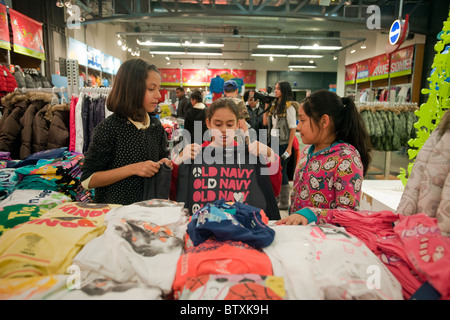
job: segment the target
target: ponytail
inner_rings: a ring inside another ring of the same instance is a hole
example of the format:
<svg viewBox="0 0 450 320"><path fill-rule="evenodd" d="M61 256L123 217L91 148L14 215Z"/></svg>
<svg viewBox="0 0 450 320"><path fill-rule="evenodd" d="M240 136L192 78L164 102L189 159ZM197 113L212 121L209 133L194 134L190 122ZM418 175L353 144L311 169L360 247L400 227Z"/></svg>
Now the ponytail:
<svg viewBox="0 0 450 320"><path fill-rule="evenodd" d="M371 160L371 142L366 128L359 111L352 98L347 97L341 98L344 116L341 122L337 124L335 122L336 140L342 140L354 146L359 151L364 168L364 175L366 174Z"/></svg>
<svg viewBox="0 0 450 320"><path fill-rule="evenodd" d="M360 154L362 163L364 167L364 175L366 174L371 160L371 145L369 136L359 112L353 100L349 97L340 98L336 93L325 90L318 90L304 100L303 108L306 114L317 124L323 115L326 114L333 120L334 129L336 134L336 141L341 140L354 146Z"/></svg>

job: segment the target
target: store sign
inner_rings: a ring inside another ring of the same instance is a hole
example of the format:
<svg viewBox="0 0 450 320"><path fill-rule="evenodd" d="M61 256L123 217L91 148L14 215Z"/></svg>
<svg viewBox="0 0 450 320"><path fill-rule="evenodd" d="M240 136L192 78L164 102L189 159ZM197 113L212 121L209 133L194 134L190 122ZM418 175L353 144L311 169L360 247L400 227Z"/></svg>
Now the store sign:
<svg viewBox="0 0 450 320"><path fill-rule="evenodd" d="M369 79L369 60L365 60L357 63L356 64L357 73L356 78L356 82L358 83L367 82Z"/></svg>
<svg viewBox="0 0 450 320"><path fill-rule="evenodd" d="M87 49L87 56L88 68L96 70L101 71L101 70L102 64L101 66L102 60L102 53L101 51L94 48L88 46Z"/></svg>
<svg viewBox="0 0 450 320"><path fill-rule="evenodd" d="M391 54L391 60L390 77L396 77L411 74L412 70L414 50L414 45L412 45L395 52Z"/></svg>
<svg viewBox="0 0 450 320"><path fill-rule="evenodd" d="M103 72L111 74L114 74L114 57L111 56L106 54L102 53L102 66L101 64L102 70Z"/></svg>
<svg viewBox="0 0 450 320"><path fill-rule="evenodd" d="M45 52L43 42L42 23L36 21L12 9L9 9L10 14L13 37L14 49L15 52L29 56L43 60L45 60Z"/></svg>
<svg viewBox="0 0 450 320"><path fill-rule="evenodd" d="M400 40L402 28L402 25L400 20L395 20L391 26L389 33L389 41L391 45L395 45Z"/></svg>
<svg viewBox="0 0 450 320"><path fill-rule="evenodd" d="M8 24L8 18L7 13L6 6L2 4L0 4L0 48L4 49L11 50L10 37L9 29Z"/></svg>
<svg viewBox="0 0 450 320"><path fill-rule="evenodd" d="M356 64L352 64L345 67L345 83L346 85L353 84L355 83L356 77Z"/></svg>
<svg viewBox="0 0 450 320"><path fill-rule="evenodd" d="M235 79L243 79L243 83L248 87L256 87L256 70L241 70L219 69L170 69L160 68L161 81L162 85L169 86L176 86L180 85L187 86L209 86L211 78L215 77L217 75L224 77L224 80Z"/></svg>
<svg viewBox="0 0 450 320"><path fill-rule="evenodd" d="M369 70L369 77L371 81L388 78L389 74L389 57L387 54L384 54L380 55L370 59Z"/></svg>
<svg viewBox="0 0 450 320"><path fill-rule="evenodd" d="M79 64L86 67L88 65L87 58L87 45L81 42L69 37L68 58L68 59L73 60L77 60Z"/></svg>

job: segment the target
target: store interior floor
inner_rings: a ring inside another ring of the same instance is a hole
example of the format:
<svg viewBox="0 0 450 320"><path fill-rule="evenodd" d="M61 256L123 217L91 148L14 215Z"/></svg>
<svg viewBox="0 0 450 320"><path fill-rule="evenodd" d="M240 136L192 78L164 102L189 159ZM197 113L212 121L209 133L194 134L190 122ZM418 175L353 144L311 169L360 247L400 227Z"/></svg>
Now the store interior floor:
<svg viewBox="0 0 450 320"><path fill-rule="evenodd" d="M400 179L396 176L400 173L400 168L404 168L406 169L409 163L409 158L405 148L401 150L391 152L388 156L386 152L374 150L372 156L372 161L368 173L364 179L371 180L396 180ZM385 175L385 169L386 157L390 157L389 166L389 174ZM303 144L299 134L297 132L297 138L299 142L300 146L301 151L305 145ZM281 218L285 217L289 214L287 210L281 210L280 212ZM291 187L292 185L292 181L290 181Z"/></svg>

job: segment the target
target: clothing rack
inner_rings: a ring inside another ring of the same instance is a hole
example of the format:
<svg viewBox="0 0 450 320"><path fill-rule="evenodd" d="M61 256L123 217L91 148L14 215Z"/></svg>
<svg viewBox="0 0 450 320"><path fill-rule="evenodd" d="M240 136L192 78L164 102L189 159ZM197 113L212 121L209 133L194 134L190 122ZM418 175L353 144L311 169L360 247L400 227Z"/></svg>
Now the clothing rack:
<svg viewBox="0 0 450 320"><path fill-rule="evenodd" d="M86 94L109 94L112 88L110 87L79 87L78 91L79 91L80 95L81 93Z"/></svg>
<svg viewBox="0 0 450 320"><path fill-rule="evenodd" d="M59 103L59 99L61 99L61 103L69 103L64 95L67 91L67 88L63 87L44 88L38 87L40 88L27 88L21 87L23 88L17 88L16 87L15 92L27 93L28 92L42 92L51 93L53 94L53 98L52 103L53 104ZM61 97L58 97L57 93L59 93Z"/></svg>
<svg viewBox="0 0 450 320"><path fill-rule="evenodd" d="M375 125L367 125L370 120L366 117L373 117L367 114L381 116L378 120L385 119L391 123L395 120L388 117L384 116L389 113L393 113L397 115L392 117L401 119L408 124L408 125L403 128L409 127L410 129L404 131L409 133L415 120L413 115L416 110L419 110L418 104L414 102L403 102L381 101L368 101L364 102L357 102L355 103L363 119L375 149L376 150L384 152L385 157L384 162L384 178L389 179L390 174L391 150L396 150L391 148L385 149L387 147L378 149L374 142L380 141L380 134L376 135L372 132ZM393 142L388 136L387 132L381 133L387 141ZM384 122L378 122L375 127L380 128L384 128ZM371 175L383 174L382 173L368 173ZM377 136L374 139L371 135ZM403 137L403 146L405 141ZM398 145L399 140L396 140ZM395 145L392 142L391 146ZM392 135L388 135L392 138Z"/></svg>

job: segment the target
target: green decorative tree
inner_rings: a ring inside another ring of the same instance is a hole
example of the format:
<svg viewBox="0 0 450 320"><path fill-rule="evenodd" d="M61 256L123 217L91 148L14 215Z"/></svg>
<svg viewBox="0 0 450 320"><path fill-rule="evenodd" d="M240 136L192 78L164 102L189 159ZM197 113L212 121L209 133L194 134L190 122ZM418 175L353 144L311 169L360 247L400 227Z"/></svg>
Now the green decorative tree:
<svg viewBox="0 0 450 320"><path fill-rule="evenodd" d="M420 90L422 94L429 94L427 102L422 104L419 109L415 113L419 120L413 125L417 130L417 138L408 140L408 144L411 148L408 151L410 162L407 167L407 174L405 168L400 168L400 173L397 177L402 181L403 185L405 185L410 174L416 157L429 136L438 125L445 111L450 108L450 15L449 11L449 17L443 24L443 30L437 35L438 41L433 49L437 52L434 58L432 66L432 70L429 78L426 79L429 81L429 88Z"/></svg>

